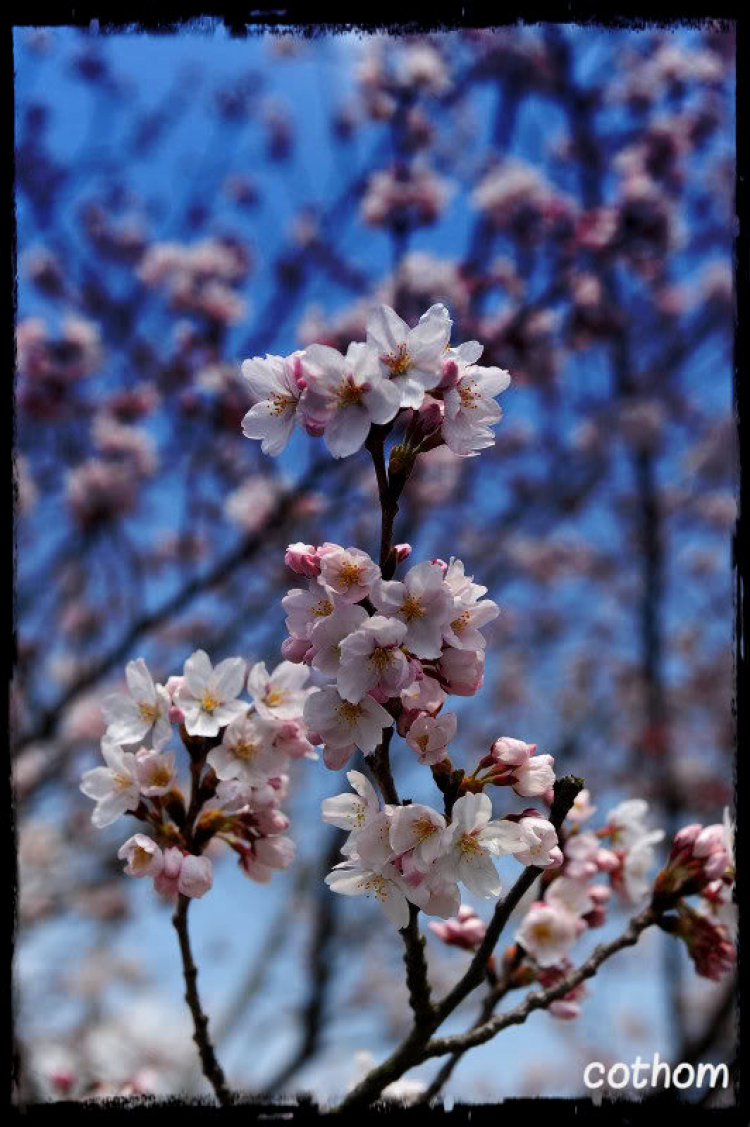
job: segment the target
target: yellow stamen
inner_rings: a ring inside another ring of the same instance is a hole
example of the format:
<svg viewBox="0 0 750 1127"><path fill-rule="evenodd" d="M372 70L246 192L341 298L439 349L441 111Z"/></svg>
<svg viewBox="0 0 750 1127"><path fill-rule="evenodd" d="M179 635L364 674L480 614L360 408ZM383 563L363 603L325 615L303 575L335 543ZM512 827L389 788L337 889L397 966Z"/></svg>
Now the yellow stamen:
<svg viewBox="0 0 750 1127"><path fill-rule="evenodd" d="M403 375L411 365L412 361L405 344L399 344L395 352L381 356L381 360L391 371L391 379Z"/></svg>
<svg viewBox="0 0 750 1127"><path fill-rule="evenodd" d="M426 612L418 598L410 594L408 594L401 607L400 613L402 618L404 618L408 624L415 619L419 619L425 616Z"/></svg>
<svg viewBox="0 0 750 1127"><path fill-rule="evenodd" d="M337 707L337 712L352 730L356 725L363 711L360 705L344 701Z"/></svg>

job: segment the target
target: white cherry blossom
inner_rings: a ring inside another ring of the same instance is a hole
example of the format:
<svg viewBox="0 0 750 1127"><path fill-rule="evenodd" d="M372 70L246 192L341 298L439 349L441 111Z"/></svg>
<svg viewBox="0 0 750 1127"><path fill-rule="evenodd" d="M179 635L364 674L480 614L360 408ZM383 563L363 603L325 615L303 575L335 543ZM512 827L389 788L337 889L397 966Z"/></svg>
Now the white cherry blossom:
<svg viewBox="0 0 750 1127"><path fill-rule="evenodd" d="M582 917L591 911L594 905L585 883L562 875L553 880L544 893L544 902L562 908L575 917Z"/></svg>
<svg viewBox="0 0 750 1127"><path fill-rule="evenodd" d="M386 616L399 619L406 624L405 644L411 652L421 659L438 658L441 652L443 628L450 619L453 606L453 596L443 580L442 570L438 564L427 561L414 566L406 574L403 581L379 581L374 584L371 597L376 608Z"/></svg>
<svg viewBox="0 0 750 1127"><path fill-rule="evenodd" d="M382 740L383 728L393 725L393 717L369 695L356 703L345 701L334 686L326 686L310 694L305 702L304 719L310 731L321 736L323 742L333 748L343 748L354 744L366 754L373 752Z"/></svg>
<svg viewBox="0 0 750 1127"><path fill-rule="evenodd" d="M159 684L155 684L144 658L128 662L126 669L126 679L129 692L109 694L102 702L102 710L107 726L107 734L117 744L129 744L143 741L148 733L152 733L153 747L161 747L171 738L172 730L169 715L171 700L166 688Z"/></svg>
<svg viewBox="0 0 750 1127"><path fill-rule="evenodd" d="M418 324L412 330L389 306L381 305L369 316L367 324L367 344L376 353L382 375L398 389L401 407L420 408L425 391L435 388L442 378L442 369L452 324L448 311L443 304L435 304L423 314Z"/></svg>
<svg viewBox="0 0 750 1127"><path fill-rule="evenodd" d="M337 677L341 663L341 642L357 630L368 618L367 610L357 604L344 604L335 609L333 613L318 621L313 628L310 635L310 642L316 651L311 663L312 667L328 677Z"/></svg>
<svg viewBox="0 0 750 1127"><path fill-rule="evenodd" d="M167 794L174 784L175 780L175 752L172 750L162 753L143 747L136 754L136 767L141 793L146 797L154 797Z"/></svg>
<svg viewBox="0 0 750 1127"><path fill-rule="evenodd" d="M361 773L353 770L347 773L347 778L355 793L344 793L324 800L321 804L321 812L323 821L355 834L365 829L374 816L381 811L376 791L367 778Z"/></svg>
<svg viewBox="0 0 750 1127"><path fill-rule="evenodd" d="M177 693L178 704L183 713L186 730L190 735L205 736L217 736L220 729L248 710L247 703L237 699L242 691L245 679L246 663L240 657L226 658L214 668L206 652L198 649L185 663L183 682Z"/></svg>
<svg viewBox="0 0 750 1127"><path fill-rule="evenodd" d="M530 908L514 938L534 959L540 967L552 966L565 958L568 950L579 934L578 921L576 917L560 905L536 901Z"/></svg>
<svg viewBox="0 0 750 1127"><path fill-rule="evenodd" d="M562 863L562 853L559 847L557 833L552 823L545 819L533 817L526 817L521 819L520 828L531 837L528 847L520 851L514 851L516 859L523 864L543 868L556 866Z"/></svg>
<svg viewBox="0 0 750 1127"><path fill-rule="evenodd" d="M407 628L403 622L381 616L374 616L365 621L358 629L343 640L340 646L341 660L338 676L338 689L344 699L353 703L359 702L365 694L374 689L382 690L388 697L395 696L414 678L413 669L406 655L400 647L404 640Z"/></svg>
<svg viewBox="0 0 750 1127"><path fill-rule="evenodd" d="M499 895L501 883L491 857L514 852L524 848L528 838L518 825L508 822L491 822L492 808L489 797L485 793L478 794L468 793L457 800L453 807L450 831L450 851L439 861L445 875L461 881L472 891L485 898Z"/></svg>
<svg viewBox="0 0 750 1127"><path fill-rule="evenodd" d="M385 424L393 419L400 407L400 396L396 387L382 377L377 358L364 343L352 342L345 356L329 346L313 344L306 351L306 365L307 387L304 406L305 414L312 419L317 427L324 426L324 440L329 451L336 458L348 457L359 450L367 438L372 424Z"/></svg>
<svg viewBox="0 0 750 1127"><path fill-rule="evenodd" d="M321 562L321 577L323 581L340 600L349 603L358 603L370 594L372 586L380 576L380 569L365 551L351 547L346 549L334 544L324 544L319 550Z"/></svg>
<svg viewBox="0 0 750 1127"><path fill-rule="evenodd" d="M335 893L351 896L364 895L377 900L392 923L399 929L405 928L409 922L409 913L408 904L398 872L392 864L387 864L379 871L370 868L355 855L335 866L332 872L324 880Z"/></svg>
<svg viewBox="0 0 750 1127"><path fill-rule="evenodd" d="M139 878L150 876L157 876L162 870L164 863L163 853L159 846L149 836L142 834L136 834L127 840L119 849L117 857L127 862L125 871L128 875Z"/></svg>
<svg viewBox="0 0 750 1127"><path fill-rule="evenodd" d="M498 606L493 600L483 600L467 606L460 602L455 605L447 622L443 627L443 638L453 647L460 650L484 650L487 642L480 632L481 627L495 619L501 613Z"/></svg>
<svg viewBox="0 0 750 1127"><path fill-rule="evenodd" d="M445 850L450 838L450 833L447 829L445 818L429 806L415 803L407 806L394 807L390 822L390 843L395 853L400 854L410 852L412 862L415 868L424 872Z"/></svg>
<svg viewBox="0 0 750 1127"><path fill-rule="evenodd" d="M511 378L508 372L496 367L481 367L474 363L484 349L476 342L467 342L457 348L448 350L448 357L456 362L458 368L457 379L454 385L443 390L445 412L441 432L447 446L453 453L464 456L476 456L480 450L494 444L495 436L490 428L496 425L502 417L502 409L495 401L495 397L509 386Z"/></svg>
<svg viewBox="0 0 750 1127"><path fill-rule="evenodd" d="M625 854L617 886L623 899L630 903L636 903L645 897L651 888L653 882L645 876L655 866L655 852L653 846L663 840L665 834L663 830L657 829L644 834L632 843Z"/></svg>
<svg viewBox="0 0 750 1127"><path fill-rule="evenodd" d="M297 588L291 590L282 598L281 603L287 615L285 623L287 630L292 638L309 639L313 627L323 619L333 613L336 603L336 599L331 590L324 584L313 579L306 590Z"/></svg>
<svg viewBox="0 0 750 1127"><path fill-rule="evenodd" d="M263 453L274 456L280 454L287 444L293 430L303 389L298 382L297 377L300 371L300 353L285 357L267 354L265 359L258 357L245 360L242 364L241 371L256 402L242 420L242 432L251 439L261 439L261 449Z"/></svg>
<svg viewBox="0 0 750 1127"><path fill-rule="evenodd" d="M284 660L269 674L264 662L258 662L249 670L247 687L259 716L271 720L293 720L301 716L305 701L309 695L311 689L306 688L309 678L309 671L306 667Z"/></svg>
<svg viewBox="0 0 750 1127"><path fill-rule="evenodd" d="M282 758L273 746L274 730L255 715L244 715L236 718L225 729L221 744L208 752L207 761L221 781L235 779L249 786L262 786L283 764Z"/></svg>
<svg viewBox="0 0 750 1127"><path fill-rule="evenodd" d="M648 810L648 803L642 799L631 799L621 803L611 810L606 817L606 826L609 831L610 841L612 848L622 848L627 850L630 846L645 835L647 831L644 819Z"/></svg>
<svg viewBox="0 0 750 1127"><path fill-rule="evenodd" d="M113 823L125 812L136 810L140 802L140 787L137 773L135 753L125 751L106 734L101 741L101 753L107 765L94 768L84 773L81 780L80 789L84 795L95 800L96 804L91 820L97 828L103 828Z"/></svg>
<svg viewBox="0 0 750 1127"><path fill-rule="evenodd" d="M442 712L434 717L423 713L412 723L406 737L407 744L418 756L420 763L432 766L446 758L448 745L457 732L457 715L452 712Z"/></svg>

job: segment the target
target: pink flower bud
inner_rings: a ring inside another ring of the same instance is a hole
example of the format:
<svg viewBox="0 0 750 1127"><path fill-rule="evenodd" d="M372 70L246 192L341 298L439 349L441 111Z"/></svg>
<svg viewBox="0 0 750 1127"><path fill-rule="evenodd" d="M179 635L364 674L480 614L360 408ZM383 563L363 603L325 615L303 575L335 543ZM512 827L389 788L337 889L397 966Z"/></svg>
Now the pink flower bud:
<svg viewBox="0 0 750 1127"><path fill-rule="evenodd" d="M404 562L412 553L412 548L410 544L406 543L402 543L394 546L393 550L395 554L398 563Z"/></svg>
<svg viewBox="0 0 750 1127"><path fill-rule="evenodd" d="M170 847L163 853L163 867L160 873L155 877L154 884L155 890L167 899L171 900L176 898L178 893L178 881L183 861L183 853L178 847Z"/></svg>
<svg viewBox="0 0 750 1127"><path fill-rule="evenodd" d="M549 1013L559 1019L566 1020L572 1020L578 1018L581 1012L581 1007L576 1003L559 999L549 1005Z"/></svg>
<svg viewBox="0 0 750 1127"><path fill-rule="evenodd" d="M490 754L494 761L514 766L525 765L536 750L537 744L530 745L520 740L505 736L497 739L491 747Z"/></svg>
<svg viewBox="0 0 750 1127"><path fill-rule="evenodd" d="M455 360L451 359L444 362L442 379L438 387L439 390L449 390L457 385L459 378L459 371L458 366Z"/></svg>
<svg viewBox="0 0 750 1127"><path fill-rule="evenodd" d="M717 824L702 828L700 832L695 839L693 845L693 855L696 857L707 857L716 852L724 851L723 834L723 827Z"/></svg>
<svg viewBox="0 0 750 1127"><path fill-rule="evenodd" d="M605 849L601 849L597 851L595 860L597 868L601 871L609 873L618 869L620 864L619 858L613 851Z"/></svg>
<svg viewBox="0 0 750 1127"><path fill-rule="evenodd" d="M310 647L309 640L293 637L289 637L284 640L281 645L281 652L284 659L293 663L298 664L303 663L306 654Z"/></svg>
<svg viewBox="0 0 750 1127"><path fill-rule="evenodd" d="M449 647L443 651L439 664L439 668L446 684L448 692L456 695L467 696L472 696L481 688L484 677L484 651L462 650Z"/></svg>
<svg viewBox="0 0 750 1127"><path fill-rule="evenodd" d="M211 861L207 857L188 854L183 860L178 879L178 889L180 893L192 898L200 898L211 889L213 882L213 874Z"/></svg>
<svg viewBox="0 0 750 1127"><path fill-rule="evenodd" d="M185 678L181 675L174 675L169 677L165 687L171 698L174 700L182 686Z"/></svg>
<svg viewBox="0 0 750 1127"><path fill-rule="evenodd" d="M290 823L289 818L277 809L272 808L268 808L258 812L255 816L257 826L261 833L267 836L273 836L284 832L288 827Z"/></svg>
<svg viewBox="0 0 750 1127"><path fill-rule="evenodd" d="M597 904L607 904L611 897L611 890L608 886L601 884L595 884L587 887L587 891L591 899Z"/></svg>
<svg viewBox="0 0 750 1127"><path fill-rule="evenodd" d="M320 563L316 548L312 545L298 542L288 546L284 557L286 565L297 574L310 578L316 578L320 573Z"/></svg>
<svg viewBox="0 0 750 1127"><path fill-rule="evenodd" d="M697 823L693 823L680 829L675 835L673 843L672 852L675 853L687 847L692 847L703 830L703 826Z"/></svg>

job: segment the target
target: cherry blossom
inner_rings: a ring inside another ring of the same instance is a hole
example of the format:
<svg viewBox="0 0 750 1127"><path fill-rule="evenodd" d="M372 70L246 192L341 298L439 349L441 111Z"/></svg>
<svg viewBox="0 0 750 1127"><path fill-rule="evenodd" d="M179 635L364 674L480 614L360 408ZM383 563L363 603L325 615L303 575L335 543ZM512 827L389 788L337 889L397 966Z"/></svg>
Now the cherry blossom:
<svg viewBox="0 0 750 1127"><path fill-rule="evenodd" d="M406 624L405 644L411 652L421 659L438 658L441 652L443 627L448 623L453 605L453 598L443 579L442 569L434 563L423 562L409 569L402 582L378 580L373 586L371 598L376 608L386 616L398 618Z"/></svg>
<svg viewBox="0 0 750 1127"><path fill-rule="evenodd" d="M240 657L228 658L218 664L215 669L205 651L197 650L184 664L184 680L176 695L185 718L185 727L189 735L216 736L220 730L247 710L247 704L237 699L244 686L246 663Z"/></svg>
<svg viewBox="0 0 750 1127"><path fill-rule="evenodd" d="M368 619L367 611L361 606L354 604L343 604L334 610L332 614L320 620L314 625L310 634L310 642L315 651L311 663L312 667L328 677L337 677L341 666L341 643L350 635L357 631Z"/></svg>
<svg viewBox="0 0 750 1127"><path fill-rule="evenodd" d="M439 861L445 875L461 881L472 891L485 898L500 895L501 883L491 857L522 850L529 840L528 835L515 824L508 822L491 822L492 810L490 799L486 794L469 793L458 799L453 806L450 834L450 851Z"/></svg>
<svg viewBox="0 0 750 1127"><path fill-rule="evenodd" d="M126 664L126 678L129 694L116 693L106 696L102 703L102 710L107 726L107 733L115 743L129 744L143 741L147 734L151 731L153 747L161 747L170 739L172 731L169 715L171 700L164 686L155 684L143 657Z"/></svg>
<svg viewBox="0 0 750 1127"><path fill-rule="evenodd" d="M119 849L117 856L127 862L125 871L128 875L139 878L149 876L157 876L163 868L164 860L162 851L153 839L143 834L136 834L127 840Z"/></svg>
<svg viewBox="0 0 750 1127"><path fill-rule="evenodd" d="M410 853L412 862L415 868L423 872L443 853L450 835L447 831L445 818L431 807L416 803L403 807L395 807L391 816L389 833L391 846L396 854Z"/></svg>
<svg viewBox="0 0 750 1127"><path fill-rule="evenodd" d="M413 330L389 307L381 304L370 316L367 323L367 343L379 361L382 375L398 388L401 407L420 408L425 392L437 386L442 377L442 364L449 339L452 322L444 305L436 304L429 308Z"/></svg>
<svg viewBox="0 0 750 1127"><path fill-rule="evenodd" d="M419 715L409 728L406 738L407 743L416 753L421 764L433 766L446 758L448 744L454 738L457 728L457 715L452 712L444 712L434 717L426 713Z"/></svg>
<svg viewBox="0 0 750 1127"><path fill-rule="evenodd" d="M496 367L480 367L475 363L484 349L474 340L449 350L448 355L457 368L455 381L442 392L445 411L441 432L447 446L455 453L462 456L477 456L480 450L494 444L495 436L490 428L498 423L502 416L502 410L494 398L510 386L511 378L508 372Z"/></svg>
<svg viewBox="0 0 750 1127"><path fill-rule="evenodd" d="M515 936L516 941L530 954L539 966L544 967L552 966L564 958L569 948L579 934L578 919L561 905L538 901L531 906Z"/></svg>
<svg viewBox="0 0 750 1127"><path fill-rule="evenodd" d="M114 822L125 812L137 809L140 802L140 788L137 771L135 754L125 751L106 734L101 741L101 752L107 766L94 768L84 773L80 785L81 791L97 803L90 820L98 828L104 828Z"/></svg>
<svg viewBox="0 0 750 1127"><path fill-rule="evenodd" d="M321 804L321 812L323 821L354 833L364 830L372 819L380 810L379 800L373 786L364 775L356 771L349 771L346 777L356 793L344 793L324 800Z"/></svg>
<svg viewBox="0 0 750 1127"><path fill-rule="evenodd" d="M301 375L300 352L287 357L268 355L263 359L259 357L245 360L240 369L256 402L242 419L242 429L247 438L261 439L261 449L264 454L275 456L281 453L286 446L293 431L304 386L298 381Z"/></svg>
<svg viewBox="0 0 750 1127"><path fill-rule="evenodd" d="M307 591L300 589L291 589L280 602L287 614L285 625L292 638L307 641L315 624L322 619L333 613L336 598L330 588L316 580L312 580Z"/></svg>
<svg viewBox="0 0 750 1127"><path fill-rule="evenodd" d="M637 903L647 894L651 887L651 881L646 879L646 873L653 868L655 861L654 845L664 839L664 830L658 829L645 833L633 842L625 853L619 878L615 882L617 890L626 902Z"/></svg>
<svg viewBox="0 0 750 1127"><path fill-rule="evenodd" d="M367 553L356 548L344 549L336 544L325 544L319 551L321 555L321 579L343 602L356 603L369 596L373 585L380 576L380 570Z"/></svg>
<svg viewBox="0 0 750 1127"><path fill-rule="evenodd" d="M295 663L283 661L269 674L264 662L258 662L251 668L248 677L248 690L252 697L257 711L260 716L267 719L292 720L301 716L305 701L310 691L306 686L309 679L309 671Z"/></svg>
<svg viewBox="0 0 750 1127"><path fill-rule="evenodd" d="M362 447L373 424L385 424L393 419L401 405L397 388L382 377L376 357L365 344L352 341L345 356L329 346L314 344L306 349L307 383L304 406L305 418L311 420L316 428L322 427L327 448L335 459L350 456Z"/></svg>
<svg viewBox="0 0 750 1127"><path fill-rule="evenodd" d="M514 850L516 860L525 865L531 865L542 868L556 867L562 864L563 856L558 844L557 832L551 822L539 817L523 817L520 822L521 829L532 835L532 843L525 849L518 851Z"/></svg>
<svg viewBox="0 0 750 1127"><path fill-rule="evenodd" d="M325 882L333 891L343 895L375 897L392 923L399 929L405 928L409 921L409 910L401 879L395 867L391 864L386 864L380 872L368 867L355 854L334 867L331 873L325 877Z"/></svg>
<svg viewBox="0 0 750 1127"><path fill-rule="evenodd" d="M353 703L359 702L365 694L374 689L381 690L387 697L396 696L414 677L414 671L406 655L400 647L406 635L406 625L398 620L374 615L342 641L340 647L341 660L337 683L340 694L344 699Z"/></svg>
<svg viewBox="0 0 750 1127"><path fill-rule="evenodd" d="M365 696L357 703L344 700L334 686L326 686L308 696L304 706L304 719L310 731L320 735L323 742L334 748L344 749L354 744L367 754L373 752L381 741L383 728L393 725L393 717L370 696Z"/></svg>
<svg viewBox="0 0 750 1127"><path fill-rule="evenodd" d="M136 768L141 792L146 798L166 795L175 783L175 754L172 750L162 753L146 748L141 748L136 754Z"/></svg>
<svg viewBox="0 0 750 1127"><path fill-rule="evenodd" d="M224 731L221 744L208 752L207 763L212 766L219 780L237 779L250 786L262 786L280 765L280 757L273 747L273 733L271 727L255 715L242 715L233 720Z"/></svg>

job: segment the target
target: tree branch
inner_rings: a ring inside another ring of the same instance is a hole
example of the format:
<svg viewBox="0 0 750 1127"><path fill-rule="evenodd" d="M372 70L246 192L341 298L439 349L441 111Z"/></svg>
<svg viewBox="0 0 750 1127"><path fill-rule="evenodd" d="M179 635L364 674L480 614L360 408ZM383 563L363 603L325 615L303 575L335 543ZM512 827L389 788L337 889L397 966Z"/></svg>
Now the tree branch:
<svg viewBox="0 0 750 1127"><path fill-rule="evenodd" d="M187 915L191 899L181 893L172 921L178 936L182 958L186 990L185 998L193 1016L194 1028L194 1037L200 1056L204 1074L213 1087L217 1100L223 1107L232 1105L232 1097L225 1080L223 1072L216 1057L208 1032L208 1020L202 1009L197 989L197 969L193 960L188 932Z"/></svg>

